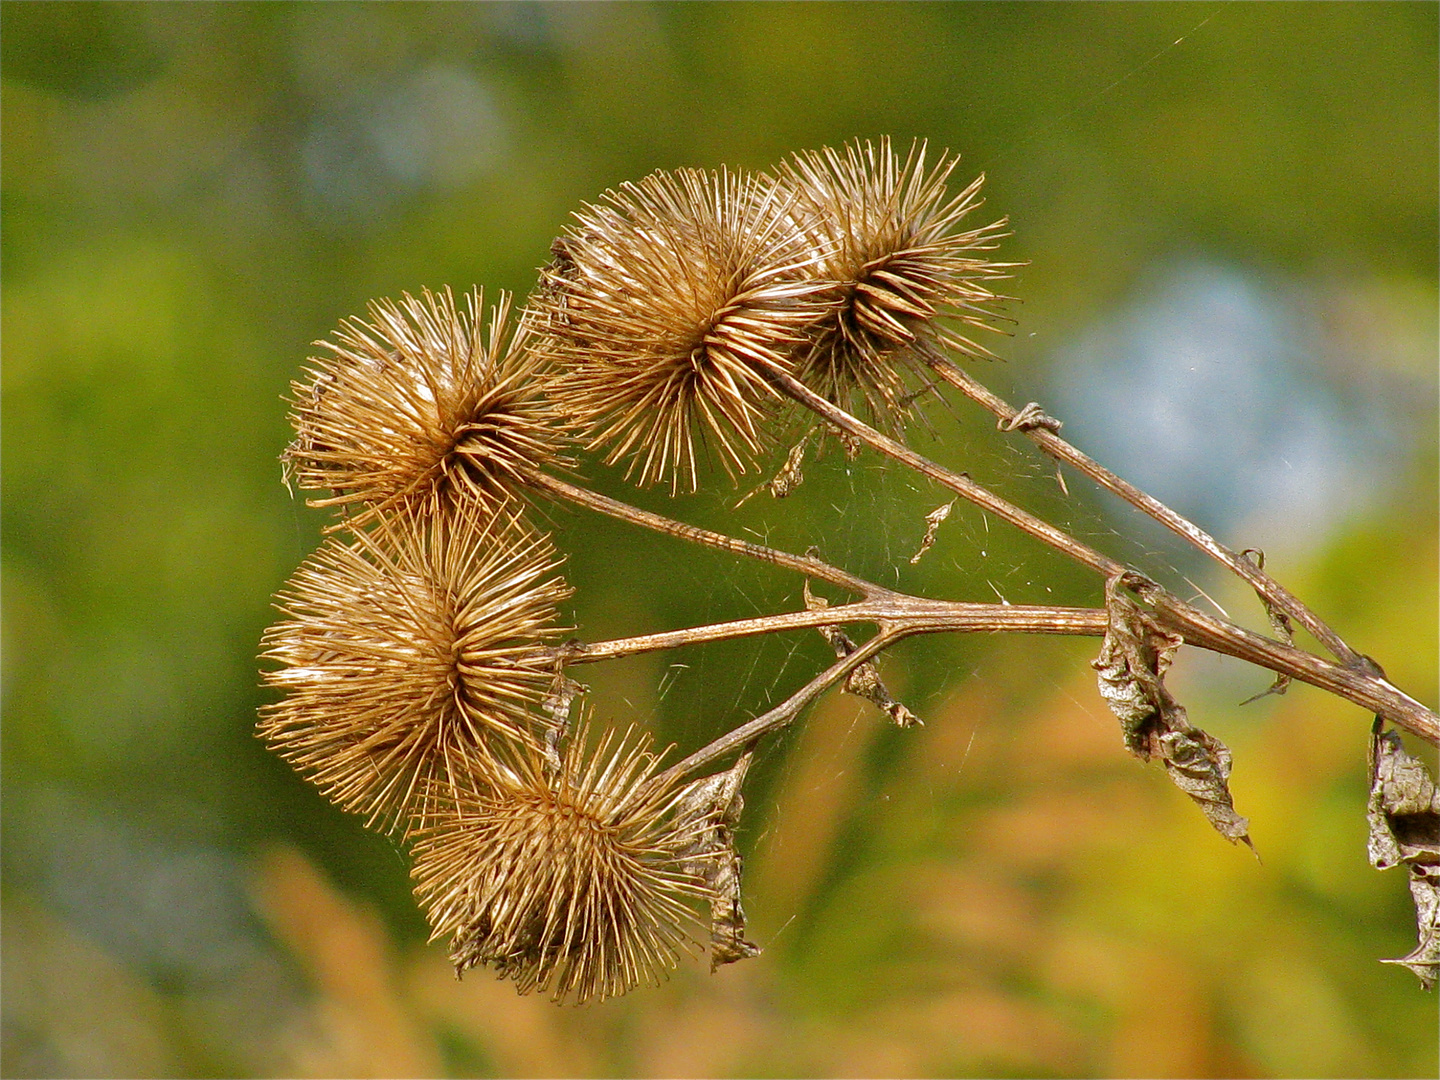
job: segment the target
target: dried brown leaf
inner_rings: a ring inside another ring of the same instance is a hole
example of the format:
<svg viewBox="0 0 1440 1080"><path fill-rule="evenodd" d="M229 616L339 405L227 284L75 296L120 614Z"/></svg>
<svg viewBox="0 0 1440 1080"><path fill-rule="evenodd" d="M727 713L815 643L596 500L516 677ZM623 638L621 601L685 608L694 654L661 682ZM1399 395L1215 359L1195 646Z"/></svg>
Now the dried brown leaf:
<svg viewBox="0 0 1440 1080"><path fill-rule="evenodd" d="M1100 694L1120 721L1127 749L1144 761L1159 757L1176 785L1195 802L1218 832L1233 842L1243 842L1253 848L1248 835L1248 820L1236 813L1228 787L1232 756L1222 742L1190 723L1186 711L1164 686L1164 677L1183 639L1166 631L1120 590L1129 575L1119 574L1107 581L1106 604L1110 622L1099 657L1091 664L1097 669Z"/></svg>
<svg viewBox="0 0 1440 1080"><path fill-rule="evenodd" d="M1031 401L1024 406L1013 416L1008 419L1001 418L997 423L997 430L1004 432L1026 432L1040 428L1057 434L1062 428L1064 424L1059 420L1046 414L1038 402Z"/></svg>
<svg viewBox="0 0 1440 1080"><path fill-rule="evenodd" d="M780 499L786 498L790 494L803 482L802 464L809 440L808 434L789 451L783 467L767 485L773 498Z"/></svg>
<svg viewBox="0 0 1440 1080"><path fill-rule="evenodd" d="M893 697L883 683L874 662L867 660L852 670L846 678L843 688L846 692L865 698L887 713L893 722L901 728L923 726L923 722L902 703ZM817 629L834 650L838 660L855 652L857 645L837 626L822 626ZM808 582L804 586L804 599L808 610L818 610L829 606L824 597L817 597L810 593Z"/></svg>
<svg viewBox="0 0 1440 1080"><path fill-rule="evenodd" d="M762 490L768 490L774 499L784 499L803 483L804 478L802 468L804 458L812 433L808 433L788 451L785 462L773 478L752 489L735 504L734 509L740 509Z"/></svg>
<svg viewBox="0 0 1440 1080"><path fill-rule="evenodd" d="M682 854L682 866L685 872L704 881L710 895L711 913L711 969L758 955L761 949L745 937L745 919L740 897L741 859L734 846L734 830L744 809L741 788L752 757L752 749L747 749L729 770L694 782L682 797L676 811L677 818L688 821L707 821L708 825Z"/></svg>
<svg viewBox="0 0 1440 1080"><path fill-rule="evenodd" d="M937 508L926 515L927 527L919 548L909 561L913 565L917 564L920 560L934 545L940 524L947 519L957 500L952 501Z"/></svg>
<svg viewBox="0 0 1440 1080"><path fill-rule="evenodd" d="M1399 733L1381 730L1378 721L1371 743L1370 788L1367 815L1369 826L1368 854L1372 865L1383 870L1403 863L1409 870L1409 883L1416 910L1419 943L1406 957L1383 962L1404 965L1414 972L1426 989L1433 989L1440 974L1440 793L1422 762L1406 753Z"/></svg>

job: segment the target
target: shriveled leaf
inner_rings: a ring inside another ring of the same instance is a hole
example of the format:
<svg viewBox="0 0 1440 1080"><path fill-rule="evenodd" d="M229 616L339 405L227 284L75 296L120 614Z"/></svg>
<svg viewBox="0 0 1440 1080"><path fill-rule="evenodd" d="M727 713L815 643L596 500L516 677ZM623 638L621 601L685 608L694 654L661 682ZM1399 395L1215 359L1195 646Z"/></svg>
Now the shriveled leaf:
<svg viewBox="0 0 1440 1080"><path fill-rule="evenodd" d="M919 548L909 561L913 565L917 564L920 560L934 545L940 524L948 517L954 505L956 500L942 505L926 515L927 527Z"/></svg>
<svg viewBox="0 0 1440 1080"><path fill-rule="evenodd" d="M1057 434L1064 426L1061 421L1046 414L1038 403L1032 401L1027 404L1008 420L1002 418L997 423L996 428L1003 432L1025 432L1037 429L1043 429Z"/></svg>
<svg viewBox="0 0 1440 1080"><path fill-rule="evenodd" d="M589 687L567 677L563 667L557 667L548 693L541 703L541 711L550 719L544 730L544 750L547 761L553 769L559 770L561 764L559 747L569 729L571 711L575 700L587 692Z"/></svg>
<svg viewBox="0 0 1440 1080"><path fill-rule="evenodd" d="M1406 753L1399 733L1382 730L1378 720L1371 742L1370 788L1367 811L1369 827L1368 853L1372 865L1381 870L1402 864L1408 866L1411 895L1416 907L1418 946L1404 958L1383 961L1409 967L1426 989L1433 989L1440 974L1440 792L1422 762Z"/></svg>
<svg viewBox="0 0 1440 1080"><path fill-rule="evenodd" d="M893 722L901 728L923 726L923 722L901 702L893 698L881 680L876 665L868 660L856 666L846 678L843 688L846 692L865 698L887 713ZM817 629L834 650L838 660L855 652L857 645L837 626L822 626ZM822 597L817 597L810 593L808 582L804 586L804 600L809 611L827 608L828 602Z"/></svg>
<svg viewBox="0 0 1440 1080"><path fill-rule="evenodd" d="M808 433L788 452L785 462L774 477L751 490L736 503L734 509L741 508L762 490L768 490L774 499L784 499L803 483L804 477L802 469L804 459L812 433Z"/></svg>
<svg viewBox="0 0 1440 1080"><path fill-rule="evenodd" d="M740 894L742 861L734 846L734 829L743 810L742 784L752 758L752 749L747 749L730 769L693 783L677 807L677 814L691 820L705 820L709 824L683 854L683 871L704 880L710 898L711 914L711 969L758 955L761 949L745 937L745 920Z"/></svg>
<svg viewBox="0 0 1440 1080"><path fill-rule="evenodd" d="M573 702L588 691L587 686L569 678L562 667L557 667L548 692L541 704L542 711L550 718L553 727L564 733L568 728Z"/></svg>
<svg viewBox="0 0 1440 1080"><path fill-rule="evenodd" d="M785 498L803 482L802 464L809 440L808 434L791 449L782 468L767 485L772 496L777 499Z"/></svg>
<svg viewBox="0 0 1440 1080"><path fill-rule="evenodd" d="M1091 664L1097 669L1100 694L1121 723L1126 748L1146 762L1156 757L1164 764L1173 782L1198 805L1215 829L1232 842L1243 842L1254 849L1248 835L1248 820L1235 812L1228 785L1232 757L1223 743L1190 723L1185 709L1173 697L1162 681L1183 638L1165 630L1120 590L1127 576L1121 573L1106 583L1106 602L1109 624L1099 657Z"/></svg>
<svg viewBox="0 0 1440 1080"><path fill-rule="evenodd" d="M867 699L885 712L896 725L902 728L910 728L924 725L922 721L902 703L892 697L878 675L878 670L872 662L866 661L849 674L844 685L845 691ZM842 656L854 652L855 646L842 632L837 635L846 647ZM837 654L841 650L837 644Z"/></svg>

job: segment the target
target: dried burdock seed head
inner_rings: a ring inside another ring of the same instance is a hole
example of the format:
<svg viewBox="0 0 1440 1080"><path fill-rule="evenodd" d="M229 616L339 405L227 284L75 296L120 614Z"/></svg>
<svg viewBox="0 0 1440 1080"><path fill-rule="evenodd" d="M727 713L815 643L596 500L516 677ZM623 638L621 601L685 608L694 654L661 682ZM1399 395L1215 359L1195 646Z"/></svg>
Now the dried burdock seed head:
<svg viewBox="0 0 1440 1080"><path fill-rule="evenodd" d="M952 197L945 186L959 159L942 153L932 167L927 167L925 143L916 142L903 160L893 151L888 137L877 143L855 141L839 152L831 148L797 154L781 167L780 186L795 191L797 223L810 235L817 255L815 273L833 281L833 313L815 332L813 346L798 365L798 377L817 392L851 411L863 410L881 426L894 430L903 424L915 390L924 388L925 358L942 348L977 357L991 357L988 349L953 329L956 325L990 329L997 297L987 285L1014 265L990 262L981 253L995 249L1006 220L967 230L960 225L982 202L978 195L983 175Z"/></svg>
<svg viewBox="0 0 1440 1080"><path fill-rule="evenodd" d="M744 174L687 170L658 173L605 194L603 204L586 206L558 244L534 303L546 326L545 348L565 373L558 393L583 427L592 448L605 448L610 463L629 458L629 475L642 485L665 481L673 490L697 487L697 441L713 448L730 474L745 473L766 442L765 411L778 397L765 378L768 367L787 367L808 330L827 311L824 283L816 281L816 254L787 211L789 196L778 197L773 181Z"/></svg>
<svg viewBox="0 0 1440 1080"><path fill-rule="evenodd" d="M266 630L262 658L279 666L263 675L266 683L285 692L284 699L262 708L258 729L264 740L342 808L365 815L370 825L414 827L428 817L431 795L500 751L517 745L538 747L544 723L532 715L554 677L544 641L556 634L555 608L570 592L552 572L559 563L549 542L504 512L487 513L472 504L451 516L407 512L346 544L332 538L301 566L277 600L287 619Z"/></svg>
<svg viewBox="0 0 1440 1080"><path fill-rule="evenodd" d="M307 381L293 383L296 439L283 455L287 475L303 488L333 490L332 497L311 500L311 505L345 507L353 512L352 527L437 496L446 508L471 495L489 507L503 503L524 481L525 469L557 463L565 440L561 420L546 395L547 380L524 325L510 332L510 297L503 293L485 321L482 290L471 292L462 311L449 290L372 303L369 322L355 319L343 323L332 341L316 342L332 354L315 360Z"/></svg>
<svg viewBox="0 0 1440 1080"><path fill-rule="evenodd" d="M432 940L451 935L451 957L458 974L483 963L513 981L521 994L537 990L559 1001L614 997L644 983L657 984L675 964L698 922L690 905L707 890L694 852L715 826L709 804L687 809L683 798L693 785L655 783L657 760L646 742L606 734L593 752L587 752L585 724L581 724L555 768L536 755L521 754L465 792L415 840L413 874L418 899L433 928Z"/></svg>

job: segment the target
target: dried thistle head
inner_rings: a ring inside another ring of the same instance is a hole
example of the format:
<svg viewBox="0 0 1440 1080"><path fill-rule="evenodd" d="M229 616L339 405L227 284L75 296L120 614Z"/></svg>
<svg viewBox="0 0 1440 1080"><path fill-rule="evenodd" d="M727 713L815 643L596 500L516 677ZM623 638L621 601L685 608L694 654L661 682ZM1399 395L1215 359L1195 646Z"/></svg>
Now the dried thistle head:
<svg viewBox="0 0 1440 1080"><path fill-rule="evenodd" d="M298 436L283 456L287 476L305 489L331 489L332 497L311 500L311 505L353 508L352 527L437 496L446 507L469 495L491 507L504 503L524 481L525 468L557 463L565 438L560 418L545 393L548 382L526 326L509 327L510 296L503 293L485 321L482 290L471 292L462 311L448 290L371 303L369 322L354 318L342 324L333 341L316 342L331 355L314 359L307 382L295 382L292 419Z"/></svg>
<svg viewBox="0 0 1440 1080"><path fill-rule="evenodd" d="M777 396L766 380L766 368L787 367L809 326L825 314L824 284L814 279L815 254L786 212L786 202L769 179L743 174L683 169L655 174L605 194L603 204L586 206L559 242L534 304L546 327L545 348L565 372L558 393L585 430L591 447L608 449L607 463L629 459L629 475L643 485L697 486L697 442L712 446L730 474L745 473L767 441L762 419Z"/></svg>
<svg viewBox="0 0 1440 1080"><path fill-rule="evenodd" d="M542 700L554 675L544 642L555 634L556 605L570 594L562 579L551 574L559 563L548 541L503 512L485 512L471 504L452 517L408 512L345 545L332 537L301 566L277 600L287 618L265 631L262 658L279 666L263 674L266 684L284 691L284 699L261 708L258 734L338 805L386 828L425 821L435 792L489 760L500 747L539 745L531 706Z"/></svg>
<svg viewBox="0 0 1440 1080"><path fill-rule="evenodd" d="M817 257L814 273L833 282L831 315L814 330L813 344L797 365L797 376L815 391L851 411L863 410L881 426L893 430L902 425L914 395L906 376L923 375L926 359L942 347L972 357L992 357L988 350L952 326L993 329L990 305L999 299L987 285L1014 265L990 262L981 253L995 249L1006 220L967 230L960 225L982 202L978 195L983 175L952 197L945 186L959 159L945 154L927 168L926 143L916 142L902 161L886 136L877 143L855 141L840 152L830 148L799 153L781 167L780 184L796 193L794 213L801 228L810 235Z"/></svg>
<svg viewBox="0 0 1440 1080"><path fill-rule="evenodd" d="M645 741L606 734L591 754L583 724L554 768L536 755L519 755L470 791L461 791L452 808L416 839L412 877L436 938L452 935L451 956L458 974L483 963L516 983L518 992L545 991L557 1002L572 996L576 1003L620 995L642 983L656 984L673 968L697 921L689 903L707 891L695 854L714 827L710 805L689 806L684 798L692 786L653 781L659 763Z"/></svg>

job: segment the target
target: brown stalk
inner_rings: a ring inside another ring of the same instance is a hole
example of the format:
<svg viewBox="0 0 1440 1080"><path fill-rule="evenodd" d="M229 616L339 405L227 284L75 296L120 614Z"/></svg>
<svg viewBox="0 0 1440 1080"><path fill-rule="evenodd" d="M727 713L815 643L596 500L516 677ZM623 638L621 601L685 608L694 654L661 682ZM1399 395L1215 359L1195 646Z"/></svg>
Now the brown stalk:
<svg viewBox="0 0 1440 1080"><path fill-rule="evenodd" d="M596 511L675 537L786 568L858 593L868 601L821 613L799 612L553 650L562 663L583 663L692 644L851 621L896 622L903 635L937 632L1005 632L1104 635L1104 612L1086 609L967 604L912 598L867 581L809 555L800 556L678 522L534 470L526 477L540 489ZM1234 657L1332 692L1432 743L1440 743L1440 717L1389 683L1377 669L1334 663L1200 612L1142 577L1127 572L1127 579L1143 583L1142 595L1168 627L1181 633L1189 644ZM834 424L1088 566L1110 576L1125 571L1121 565L986 490L966 476L949 471L879 433L782 373L775 380L783 390ZM846 612L846 620L834 619L836 612Z"/></svg>
<svg viewBox="0 0 1440 1080"><path fill-rule="evenodd" d="M786 372L772 371L771 380L787 395L853 437L945 487L1108 578L1124 572L1129 580L1144 582L1145 598L1193 643L1246 660L1330 690L1434 743L1440 742L1440 717L1391 685L1367 657L1339 668L1317 657L1205 615L1131 571L1046 522L995 495L966 476L940 466L877 431L815 393Z"/></svg>
<svg viewBox="0 0 1440 1080"><path fill-rule="evenodd" d="M910 632L1027 633L1102 636L1107 626L1103 609L991 604L937 601L897 594L891 597L825 608L772 615L588 644L575 642L553 648L550 654L565 664L590 663L679 647L805 628L836 626L849 623L869 622L899 626Z"/></svg>
<svg viewBox="0 0 1440 1080"><path fill-rule="evenodd" d="M551 649L551 657L564 664L589 663L685 646L805 628L873 622L892 635L886 644L906 636L928 633L1024 633L1102 637L1109 623L1103 609L946 602L897 594L881 600L863 601L831 608L779 614L594 643L572 643ZM1370 712L1379 714L1433 744L1440 740L1440 718L1387 681L1201 614L1152 584L1129 574L1130 583L1165 627L1180 634L1186 644L1235 658L1331 692Z"/></svg>
<svg viewBox="0 0 1440 1080"><path fill-rule="evenodd" d="M956 473L933 462L901 443L881 433L814 392L787 372L775 368L770 374L775 385L791 398L863 443L919 473L1108 578L1126 570L1121 564L1084 544L1043 520L996 495L963 473Z"/></svg>
<svg viewBox="0 0 1440 1080"><path fill-rule="evenodd" d="M822 580L869 598L876 598L895 595L892 591L851 574L810 555L801 556L745 541L675 520L628 504L567 482L536 469L528 472L526 478L537 487L551 494L600 513L680 539L730 553L756 559Z"/></svg>
<svg viewBox="0 0 1440 1080"><path fill-rule="evenodd" d="M1235 573L1277 608L1289 615L1346 666L1367 670L1374 663L1356 652L1297 598L1247 558L1220 543L1190 521L1098 463L1055 433L1059 425L1026 424L1018 411L949 359L936 355L929 362L939 376L999 419L1002 431L1020 431L1049 456L1070 466L1166 527Z"/></svg>
<svg viewBox="0 0 1440 1080"><path fill-rule="evenodd" d="M1406 729L1434 745L1440 745L1440 716L1391 684L1370 660L1370 670L1338 664L1199 612L1151 583L1138 590L1166 627L1181 632L1186 643L1229 655L1331 692Z"/></svg>

